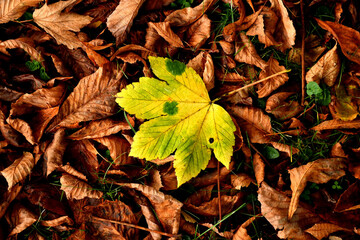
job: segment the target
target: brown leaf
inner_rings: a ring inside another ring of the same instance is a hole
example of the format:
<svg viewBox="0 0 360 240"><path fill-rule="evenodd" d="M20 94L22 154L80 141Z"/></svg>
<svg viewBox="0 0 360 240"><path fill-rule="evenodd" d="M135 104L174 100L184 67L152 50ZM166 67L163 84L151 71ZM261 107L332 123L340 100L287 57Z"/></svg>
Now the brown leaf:
<svg viewBox="0 0 360 240"><path fill-rule="evenodd" d="M290 158L293 155L298 153L299 151L300 150L296 148L289 145L284 144L279 142L270 142L271 145L278 150L282 152L285 152Z"/></svg>
<svg viewBox="0 0 360 240"><path fill-rule="evenodd" d="M4 0L0 2L0 24L6 23L21 17L27 10L29 7L33 7L37 6L39 2L42 2L42 0Z"/></svg>
<svg viewBox="0 0 360 240"><path fill-rule="evenodd" d="M10 144L14 146L19 147L22 143L22 141L25 141L24 137L17 131L10 126L10 125L6 123L4 114L0 109L0 128L1 134L6 141Z"/></svg>
<svg viewBox="0 0 360 240"><path fill-rule="evenodd" d="M18 75L13 77L12 79L15 83L20 85L20 86L24 85L24 88L29 89L29 85L30 87L30 91L34 91L40 89L46 85L46 83L40 79L31 74L21 74L23 75Z"/></svg>
<svg viewBox="0 0 360 240"><path fill-rule="evenodd" d="M2 218L6 212L9 206L12 202L19 194L22 189L22 186L20 185L16 185L11 188L11 189L4 193L2 197L1 196L0 211L0 218Z"/></svg>
<svg viewBox="0 0 360 240"><path fill-rule="evenodd" d="M61 188L60 189L64 191L66 195L67 199L74 199L78 200L83 199L87 197L89 198L93 198L97 199L102 197L103 193L97 190L92 189L92 187L85 182L79 179L68 174L64 173L60 179Z"/></svg>
<svg viewBox="0 0 360 240"><path fill-rule="evenodd" d="M124 69L117 71L110 64L99 68L95 73L82 79L62 105L58 114L48 129L50 131L56 127L70 127L79 122L84 121L96 120L110 116L117 112L117 105L114 100L114 95L119 92L122 86L122 82L121 80Z"/></svg>
<svg viewBox="0 0 360 240"><path fill-rule="evenodd" d="M5 101L11 102L16 100L21 96L24 94L15 90L13 90L3 86L0 86L0 100Z"/></svg>
<svg viewBox="0 0 360 240"><path fill-rule="evenodd" d="M73 225L74 223L72 219L68 216L62 216L60 217L55 219L49 220L44 220L39 223L43 226L50 227L54 227L65 224L69 225Z"/></svg>
<svg viewBox="0 0 360 240"><path fill-rule="evenodd" d="M316 83L320 84L320 81L323 79L326 84L331 87L335 84L338 75L340 71L340 59L337 53L337 43L335 46L322 57L321 57L315 65L306 73L306 80L308 83L312 81L316 82Z"/></svg>
<svg viewBox="0 0 360 240"><path fill-rule="evenodd" d="M323 21L319 19L316 19L320 27L330 32L339 43L342 51L345 56L350 60L359 64L360 64L360 52L359 48L360 38L360 33L357 31L351 28L338 23L331 22L327 21Z"/></svg>
<svg viewBox="0 0 360 240"><path fill-rule="evenodd" d="M351 230L343 228L337 225L329 223L316 223L315 225L310 228L304 231L308 233L309 233L315 237L316 239L320 240L327 237L331 234L338 231L350 231L351 233Z"/></svg>
<svg viewBox="0 0 360 240"><path fill-rule="evenodd" d="M32 46L28 43L27 39L23 38L20 38L16 39L10 39L3 42L0 42L0 47L3 47L7 49L11 49L20 48L22 49L30 55L32 60L36 60L42 64L44 63L42 63L44 60L40 53ZM35 0L31 0L33 1Z"/></svg>
<svg viewBox="0 0 360 240"><path fill-rule="evenodd" d="M100 138L95 138L94 140L100 143L108 148L110 152L110 155L115 165L124 165L133 163L133 158L129 156L130 149L130 145L126 139L117 136L111 135L113 136L109 136Z"/></svg>
<svg viewBox="0 0 360 240"><path fill-rule="evenodd" d="M46 169L46 176L48 176L55 170L62 165L63 161L63 155L65 151L66 147L65 134L65 129L61 128L59 129L58 129L54 136L53 140L50 144L45 151L44 156L45 163L44 166Z"/></svg>
<svg viewBox="0 0 360 240"><path fill-rule="evenodd" d="M338 200L334 209L335 212L339 212L352 211L359 209L360 209L360 201L359 203L360 195L360 183L357 179L357 181L349 186L340 196Z"/></svg>
<svg viewBox="0 0 360 240"><path fill-rule="evenodd" d="M145 0L122 0L116 8L114 12L109 16L106 23L108 28L113 35L116 39L116 46L122 43L126 40L127 34L128 34L133 23L133 21Z"/></svg>
<svg viewBox="0 0 360 240"><path fill-rule="evenodd" d="M211 25L211 21L207 16L205 13L203 16L191 25L190 26L187 32L188 44L196 49L200 48L206 41L210 36Z"/></svg>
<svg viewBox="0 0 360 240"><path fill-rule="evenodd" d="M287 73L283 73L283 74L277 76L270 79L263 83L261 83L257 85L258 89L257 91L259 99L268 96L275 90L288 81L289 78ZM267 65L265 69L260 73L259 78L262 79L269 76L279 72L287 69L284 66L280 66L278 61L274 58L271 56L267 63Z"/></svg>
<svg viewBox="0 0 360 240"><path fill-rule="evenodd" d="M164 187L162 183L160 171L155 169L151 169L149 172L150 181L149 181L148 185L152 187L158 191L163 187Z"/></svg>
<svg viewBox="0 0 360 240"><path fill-rule="evenodd" d="M214 66L212 58L210 54L206 52L202 51L196 57L192 59L188 62L187 67L190 67L194 69L202 78L208 91L212 89L214 86L214 82L215 78L214 73Z"/></svg>
<svg viewBox="0 0 360 240"><path fill-rule="evenodd" d="M33 213L19 203L18 203L13 206L13 208L8 213L8 222L10 222L13 227L13 228L9 235L10 236L20 233L37 221L38 217Z"/></svg>
<svg viewBox="0 0 360 240"><path fill-rule="evenodd" d="M156 22L158 23L148 22L149 28L151 28L160 36L173 47L177 48L181 48L184 47L182 41L179 36L174 33L171 28L169 22Z"/></svg>
<svg viewBox="0 0 360 240"><path fill-rule="evenodd" d="M311 182L319 184L325 183L333 179L335 180L345 175L345 171L343 170L347 167L344 160L340 158L332 158L328 159L320 159L290 170L288 170L290 177L291 184L292 196L289 208L288 218L291 219L296 211L299 201L300 196L306 186L307 182Z"/></svg>
<svg viewBox="0 0 360 240"><path fill-rule="evenodd" d="M86 183L87 179L86 176L82 173L78 171L74 168L68 163L67 164L60 167L59 165L58 168L62 170L66 173L70 175L74 176L80 179L80 180L84 180Z"/></svg>
<svg viewBox="0 0 360 240"><path fill-rule="evenodd" d="M231 175L231 184L235 189L240 190L244 187L248 187L251 183L254 183L254 181L251 177L244 173L240 173L236 175Z"/></svg>
<svg viewBox="0 0 360 240"><path fill-rule="evenodd" d="M341 129L356 129L360 128L360 120L345 121L339 120L327 120L329 121L325 121L312 128L311 129L311 130L318 131L326 130Z"/></svg>
<svg viewBox="0 0 360 240"><path fill-rule="evenodd" d="M265 165L260 155L256 153L253 158L253 165L256 181L258 186L258 188L263 181L264 181L265 177Z"/></svg>
<svg viewBox="0 0 360 240"><path fill-rule="evenodd" d="M173 12L166 17L165 21L170 23L171 26L175 26L178 27L182 26L186 26L194 22L202 16L215 1L213 0L202 0L204 1L197 6L193 8L190 7L177 10Z"/></svg>
<svg viewBox="0 0 360 240"><path fill-rule="evenodd" d="M146 8L148 10L153 10L162 8L163 6L167 6L171 3L175 1L173 0L154 0L150 1L146 1L145 9Z"/></svg>
<svg viewBox="0 0 360 240"><path fill-rule="evenodd" d="M257 53L255 47L245 34L245 33L241 32L240 35L240 40L235 42L235 50L236 54L235 56L235 60L239 62L244 62L248 64L254 65L264 70L266 69L267 63L262 59L260 57Z"/></svg>
<svg viewBox="0 0 360 240"><path fill-rule="evenodd" d="M256 219L256 216L254 216L250 218L242 224L241 225L234 235L232 239L233 240L251 240L251 238L248 234L246 228L247 227Z"/></svg>
<svg viewBox="0 0 360 240"><path fill-rule="evenodd" d="M103 137L118 133L119 131L123 130L127 130L131 129L128 123L124 121L115 121L111 119L102 119L104 120L100 120L92 121L87 125L81 129L67 137L68 138L74 140L90 139ZM134 123L131 124L134 125Z"/></svg>
<svg viewBox="0 0 360 240"><path fill-rule="evenodd" d="M355 119L359 113L357 105L352 101L353 97L348 95L344 86L340 85L335 88L336 97L333 97L331 102L329 106L329 109L334 119L337 119L345 121L350 121Z"/></svg>
<svg viewBox="0 0 360 240"><path fill-rule="evenodd" d="M261 213L270 223L276 230L280 230L278 233L278 237L283 239L306 240L312 240L313 238L309 233L304 232L304 228L310 225L310 226L320 221L320 218L305 208L299 206L293 216L292 219L288 219L288 207L290 203L290 199L285 195L277 191L268 185L267 183L263 182L260 187L258 193L258 199L261 204Z"/></svg>
<svg viewBox="0 0 360 240"><path fill-rule="evenodd" d="M23 180L30 174L32 170L35 165L35 161L33 156L32 154L28 152L24 152L22 156L14 161L10 166L5 169L1 171L1 173L5 178L8 184L8 190L10 190L14 185Z"/></svg>
<svg viewBox="0 0 360 240"><path fill-rule="evenodd" d="M295 94L294 92L280 92L274 94L270 96L266 102L266 112L273 114L277 119L283 120L287 120L294 117L303 111L303 109L298 102L293 100L287 101L286 100L291 96Z"/></svg>
<svg viewBox="0 0 360 240"><path fill-rule="evenodd" d="M65 8L76 2L76 0L70 0L66 1L62 1L54 3L49 5L46 2L40 9L36 9L33 13L34 22L44 29L48 33L56 40L58 44L64 44L70 49L81 47L82 43L79 41L74 32L79 32L81 28L87 25L91 22L92 18L88 16L84 16L74 13L70 13L62 12Z"/></svg>

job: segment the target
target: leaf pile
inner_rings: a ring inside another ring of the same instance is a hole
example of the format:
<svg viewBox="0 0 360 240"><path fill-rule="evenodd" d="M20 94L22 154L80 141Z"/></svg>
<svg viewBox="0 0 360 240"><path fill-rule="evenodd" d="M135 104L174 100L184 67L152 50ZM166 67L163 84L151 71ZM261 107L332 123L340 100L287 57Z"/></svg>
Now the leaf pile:
<svg viewBox="0 0 360 240"><path fill-rule="evenodd" d="M359 234L360 124L360 62L359 3L354 0L333 1L247 0L64 0L1 0L0 5L0 194L0 239L261 239L357 239ZM302 64L305 70L302 83ZM306 29L303 37L301 25ZM302 60L302 44L305 52ZM253 83L271 77L260 83Z"/></svg>

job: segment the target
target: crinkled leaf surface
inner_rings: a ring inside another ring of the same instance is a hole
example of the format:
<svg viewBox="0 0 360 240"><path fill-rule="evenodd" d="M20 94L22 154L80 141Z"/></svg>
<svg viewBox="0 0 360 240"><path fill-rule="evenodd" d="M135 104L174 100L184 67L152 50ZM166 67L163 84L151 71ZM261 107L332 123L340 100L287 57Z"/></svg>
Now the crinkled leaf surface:
<svg viewBox="0 0 360 240"><path fill-rule="evenodd" d="M197 175L200 171L206 167L211 156L211 149L213 149L216 158L228 168L235 143L234 133L236 129L229 114L221 107L210 100L204 83L200 77L192 68L188 68L182 63L165 58L149 57L151 67L156 76L162 80L146 77L140 78L139 82L129 85L117 95L116 102L127 111L138 118L151 119L141 125L139 130L135 135L130 154L132 156L149 160L166 158L176 150L174 165L179 186Z"/></svg>

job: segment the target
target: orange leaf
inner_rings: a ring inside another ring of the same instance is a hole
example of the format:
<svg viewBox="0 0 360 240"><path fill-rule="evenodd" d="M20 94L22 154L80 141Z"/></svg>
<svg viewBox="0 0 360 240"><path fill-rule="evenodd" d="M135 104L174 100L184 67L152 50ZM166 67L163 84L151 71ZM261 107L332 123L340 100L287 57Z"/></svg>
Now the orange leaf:
<svg viewBox="0 0 360 240"><path fill-rule="evenodd" d="M320 240L327 237L332 233L339 231L346 231L351 232L351 230L343 228L337 225L329 223L317 223L310 228L304 231L309 233L312 235L317 239Z"/></svg>
<svg viewBox="0 0 360 240"><path fill-rule="evenodd" d="M64 191L66 195L67 199L74 199L78 200L86 198L86 197L91 198L95 198L95 199L103 197L103 193L97 190L93 190L92 187L85 182L79 179L68 174L64 173L60 179L61 187L60 189Z"/></svg>
<svg viewBox="0 0 360 240"><path fill-rule="evenodd" d="M149 27L156 31L158 35L165 39L166 43L167 42L173 47L181 48L184 47L182 41L179 36L174 33L171 28L169 22L158 22L156 23L150 22L148 23Z"/></svg>
<svg viewBox="0 0 360 240"><path fill-rule="evenodd" d="M7 49L11 49L18 48L22 49L30 55L32 60L36 60L42 64L44 63L42 63L44 60L41 54L32 46L28 43L25 38L20 38L16 39L10 39L3 42L0 42L0 47L3 47Z"/></svg>
<svg viewBox="0 0 360 240"><path fill-rule="evenodd" d="M187 32L188 40L188 44L193 47L197 49L201 47L206 41L210 36L211 25L211 21L207 16L205 13L204 15L190 26Z"/></svg>
<svg viewBox="0 0 360 240"><path fill-rule="evenodd" d="M110 155L116 166L117 165L124 165L133 163L133 158L129 156L130 149L130 145L126 139L117 136L111 135L113 136L109 136L100 138L95 138L94 140L100 143L108 148L110 152Z"/></svg>
<svg viewBox="0 0 360 240"><path fill-rule="evenodd" d="M34 7L38 5L38 3L42 2L42 0L2 0L0 3L0 24L6 23L21 17L26 11L29 7Z"/></svg>
<svg viewBox="0 0 360 240"><path fill-rule="evenodd" d="M59 128L61 129L58 129L54 136L54 138L45 151L44 156L45 163L46 167L46 176L50 175L52 172L62 165L63 161L63 155L65 151L66 147L65 136L65 131L63 128Z"/></svg>
<svg viewBox="0 0 360 240"><path fill-rule="evenodd" d="M311 129L311 130L318 131L326 130L341 129L356 129L360 128L360 120L345 121L339 120L327 120L329 121L325 121L312 128Z"/></svg>
<svg viewBox="0 0 360 240"><path fill-rule="evenodd" d="M20 233L37 221L38 217L24 206L22 204L18 203L13 206L13 207L9 215L8 219L10 219L11 223L14 227L8 236L12 236L16 234Z"/></svg>

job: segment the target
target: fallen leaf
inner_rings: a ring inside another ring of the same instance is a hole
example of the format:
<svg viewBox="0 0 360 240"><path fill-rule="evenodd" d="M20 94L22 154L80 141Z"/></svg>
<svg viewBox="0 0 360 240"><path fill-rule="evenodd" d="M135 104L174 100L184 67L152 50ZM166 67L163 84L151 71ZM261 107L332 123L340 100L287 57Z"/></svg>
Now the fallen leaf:
<svg viewBox="0 0 360 240"><path fill-rule="evenodd" d="M61 128L59 129L58 129L54 135L54 139L53 140L46 149L44 155L45 165L44 163L44 168L46 168L46 176L48 176L55 170L63 164L63 155L65 151L67 143L66 144L65 137L65 129Z"/></svg>
<svg viewBox="0 0 360 240"><path fill-rule="evenodd" d="M87 125L81 129L67 137L68 139L77 140L87 139L98 138L107 136L118 133L119 131L131 129L129 125L126 121L117 121L110 119L101 119L103 120L98 120L92 121ZM134 123L131 124L134 126Z"/></svg>
<svg viewBox="0 0 360 240"><path fill-rule="evenodd" d="M256 86L258 87L257 94L258 92L258 97L261 98L265 97L269 95L275 90L287 82L289 78L287 73L283 73L283 74L276 76L263 83L260 83ZM286 70L285 66L280 66L278 61L274 58L271 56L267 63L265 64L267 64L266 68L261 71L259 77L261 79L265 78L278 72Z"/></svg>
<svg viewBox="0 0 360 240"><path fill-rule="evenodd" d="M126 39L134 20L140 8L144 2L144 0L122 0L116 8L114 12L108 17L106 23L108 28L113 35L116 39L116 45L123 43Z"/></svg>
<svg viewBox="0 0 360 240"><path fill-rule="evenodd" d="M328 159L320 159L290 170L288 170L290 176L292 195L291 201L289 207L288 219L292 218L298 206L300 196L306 186L307 182L311 182L319 184L326 183L332 179L336 180L345 175L344 169L347 167L344 159L338 158L332 158Z"/></svg>
<svg viewBox="0 0 360 240"><path fill-rule="evenodd" d="M352 211L359 209L360 209L360 204L359 200L360 194L360 183L357 179L357 181L350 185L340 196L338 200L334 209L335 212L339 212Z"/></svg>
<svg viewBox="0 0 360 240"><path fill-rule="evenodd" d="M160 36L173 47L178 48L183 48L184 46L180 37L173 32L170 26L170 23L168 22L156 22L158 23L148 22L149 28L150 28L154 30Z"/></svg>
<svg viewBox="0 0 360 240"><path fill-rule="evenodd" d="M0 47L4 47L6 49L13 49L18 48L22 49L30 55L32 60L36 60L37 61L41 63L39 64L43 64L44 60L40 52L38 51L26 41L28 39L23 38L19 38L17 39L10 39L3 42L0 42ZM4 0L6 1L8 0ZM33 1L35 0L31 0Z"/></svg>
<svg viewBox="0 0 360 240"><path fill-rule="evenodd" d="M97 199L102 197L103 193L100 191L92 189L92 187L85 182L79 179L68 174L64 173L60 179L61 188L60 189L64 191L66 195L67 199L76 199L78 200L83 199L87 197L89 198L93 198Z"/></svg>
<svg viewBox="0 0 360 240"><path fill-rule="evenodd" d="M8 213L8 217L7 218L10 223L12 227L12 231L9 234L9 236L12 236L16 234L20 233L37 221L38 217L24 206L20 203L16 203Z"/></svg>
<svg viewBox="0 0 360 240"><path fill-rule="evenodd" d="M316 64L306 73L306 81L309 82L313 81L319 84L322 79L328 86L332 87L335 83L341 67L340 59L337 53L337 45L336 45L322 57L318 60Z"/></svg>
<svg viewBox="0 0 360 240"><path fill-rule="evenodd" d="M66 173L86 182L87 180L86 176L82 173L78 171L74 168L68 163L67 164L62 166L60 166L56 167L60 170L60 169Z"/></svg>
<svg viewBox="0 0 360 240"><path fill-rule="evenodd" d="M235 233L232 239L233 240L251 240L251 238L247 232L246 227L247 227L255 220L257 216L254 216L248 219L248 220L241 224L239 228Z"/></svg>
<svg viewBox="0 0 360 240"><path fill-rule="evenodd" d="M44 87L46 84L45 82L31 74L21 74L23 75L18 75L13 77L12 79L15 83L20 85L20 86L24 85L24 88L28 89L29 85L32 91L35 91Z"/></svg>
<svg viewBox="0 0 360 240"><path fill-rule="evenodd" d="M24 152L22 156L14 161L10 166L9 166L0 172L5 178L8 184L8 190L10 190L14 185L23 180L30 174L32 170L35 165L35 161L33 156L32 154L28 152Z"/></svg>
<svg viewBox="0 0 360 240"><path fill-rule="evenodd" d="M275 230L279 230L277 236L282 239L307 240L313 240L313 238L310 234L305 232L306 227L314 224L320 222L320 218L309 210L303 207L299 206L291 219L288 219L288 208L290 203L290 199L286 195L281 193L270 187L267 183L263 182L260 187L258 193L258 199L261 204L261 211L262 215L266 218L275 229Z"/></svg>
<svg viewBox="0 0 360 240"><path fill-rule="evenodd" d="M175 1L173 0L154 0L150 1L146 1L146 3L145 7L147 10L151 10L160 9L163 7L167 6L171 3Z"/></svg>
<svg viewBox="0 0 360 240"><path fill-rule="evenodd" d="M46 3L39 9L34 9L33 16L34 22L44 29L48 33L56 40L58 44L64 44L70 49L82 47L82 43L79 41L74 32L79 32L81 28L87 25L91 22L92 18L88 16L84 16L74 13L63 13L62 11L67 7L76 2L76 0L70 0L66 1L62 1L54 3L49 5Z"/></svg>
<svg viewBox="0 0 360 240"><path fill-rule="evenodd" d="M299 151L300 150L292 146L278 142L272 142L274 141L270 142L271 145L278 150L282 152L284 152L290 157L292 157L292 155L297 154Z"/></svg>
<svg viewBox="0 0 360 240"><path fill-rule="evenodd" d="M100 138L95 138L94 140L100 143L108 148L110 152L110 155L115 165L121 165L132 164L133 162L133 158L129 156L130 149L130 145L126 139L117 136L111 135L113 136L109 136Z"/></svg>
<svg viewBox="0 0 360 240"><path fill-rule="evenodd" d="M22 93L17 91L3 86L0 86L0 100L5 101L11 102L16 100L24 94Z"/></svg>
<svg viewBox="0 0 360 240"><path fill-rule="evenodd" d="M251 177L244 173L242 173L235 175L231 175L231 184L235 189L240 190L244 187L248 187L251 183L254 183L254 181Z"/></svg>
<svg viewBox="0 0 360 240"><path fill-rule="evenodd" d="M42 225L48 227L54 227L65 224L69 225L73 225L74 223L72 219L68 216L62 216L60 217L55 219L49 220L44 220L39 223Z"/></svg>
<svg viewBox="0 0 360 240"><path fill-rule="evenodd" d="M264 181L265 177L265 165L260 155L256 153L253 158L253 165L256 181L258 186L258 188L263 181Z"/></svg>
<svg viewBox="0 0 360 240"><path fill-rule="evenodd" d="M52 130L56 127L70 127L79 122L84 121L96 120L110 116L116 113L117 111L113 96L122 88L122 77L124 69L117 71L110 64L99 68L95 73L80 80L79 84L75 88L62 105L57 116L55 118L52 124L48 127L48 131Z"/></svg>
<svg viewBox="0 0 360 240"><path fill-rule="evenodd" d="M311 129L311 130L318 131L326 130L343 129L354 129L360 128L360 120L345 121L339 120L329 120L321 123L312 128Z"/></svg>
<svg viewBox="0 0 360 240"><path fill-rule="evenodd" d="M206 41L210 36L211 25L211 21L207 16L205 13L202 17L192 24L190 26L188 30L187 31L187 42L190 46L195 48L196 49L200 48Z"/></svg>
<svg viewBox="0 0 360 240"><path fill-rule="evenodd" d="M173 12L166 17L165 22L169 22L171 26L179 27L182 26L186 26L194 22L202 16L215 1L213 0L202 0L204 1L197 6L193 8L190 7L177 10Z"/></svg>
<svg viewBox="0 0 360 240"><path fill-rule="evenodd" d="M252 43L245 34L245 33L241 32L239 41L235 41L235 50L236 54L235 56L235 60L239 62L244 62L248 64L254 65L264 70L267 66L267 63L262 59L261 59Z"/></svg>
<svg viewBox="0 0 360 240"><path fill-rule="evenodd" d="M358 45L360 41L360 33L357 31L349 27L345 26L341 24L328 21L324 21L314 18L318 22L319 26L326 30L330 32L339 43L342 51L345 56L351 61L355 62L360 65L360 51Z"/></svg>
<svg viewBox="0 0 360 240"><path fill-rule="evenodd" d="M210 91L213 87L214 89L215 79L214 70L214 66L212 58L210 54L206 52L200 52L196 57L192 59L188 62L187 67L190 67L194 69L202 78L205 84L207 90Z"/></svg>
<svg viewBox="0 0 360 240"><path fill-rule="evenodd" d="M348 95L344 86L340 85L335 88L335 97L332 98L332 101L329 106L329 109L334 119L337 119L345 121L350 121L356 119L359 113L358 108L358 106L352 101L353 97Z"/></svg>
<svg viewBox="0 0 360 240"><path fill-rule="evenodd" d="M9 125L9 124L6 123L6 121L4 113L0 110L0 131L3 138L11 145L19 147L24 140L25 140L23 136Z"/></svg>
<svg viewBox="0 0 360 240"><path fill-rule="evenodd" d="M351 232L351 230L344 228L341 227L335 224L327 223L316 223L310 228L304 231L308 233L309 233L315 237L316 239L320 240L327 237L331 234L338 231L346 231Z"/></svg>
<svg viewBox="0 0 360 240"><path fill-rule="evenodd" d="M27 10L28 8L37 6L42 0L2 0L0 6L0 24L6 23L14 20L21 17Z"/></svg>
<svg viewBox="0 0 360 240"><path fill-rule="evenodd" d="M19 194L22 189L22 186L20 185L16 185L14 186L3 194L1 198L2 200L2 202L0 204L0 218L2 218L6 212L8 208L13 201Z"/></svg>
<svg viewBox="0 0 360 240"><path fill-rule="evenodd" d="M287 120L294 117L303 111L303 109L298 102L294 100L290 100L286 101L289 97L295 94L294 92L279 92L272 95L267 99L266 104L266 109L265 107L266 112L273 114L277 119L283 120Z"/></svg>

